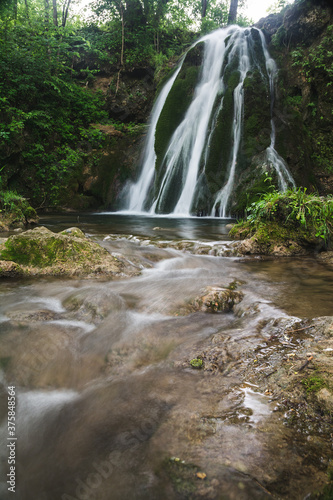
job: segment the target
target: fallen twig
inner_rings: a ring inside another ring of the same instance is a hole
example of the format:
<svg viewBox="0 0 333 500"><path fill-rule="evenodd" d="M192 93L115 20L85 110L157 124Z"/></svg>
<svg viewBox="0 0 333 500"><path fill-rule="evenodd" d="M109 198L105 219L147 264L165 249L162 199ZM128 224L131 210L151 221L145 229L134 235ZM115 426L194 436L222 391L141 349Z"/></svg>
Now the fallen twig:
<svg viewBox="0 0 333 500"><path fill-rule="evenodd" d="M268 378L269 377L276 372L277 372L277 369L276 369L271 372L265 375L265 378Z"/></svg>
<svg viewBox="0 0 333 500"><path fill-rule="evenodd" d="M310 362L313 358L313 356L310 356L307 360L297 371L298 372L302 371Z"/></svg>
<svg viewBox="0 0 333 500"><path fill-rule="evenodd" d="M313 325L305 327L299 329L293 330L291 330L285 331L285 335L286 334L302 331L310 328L313 328Z"/></svg>

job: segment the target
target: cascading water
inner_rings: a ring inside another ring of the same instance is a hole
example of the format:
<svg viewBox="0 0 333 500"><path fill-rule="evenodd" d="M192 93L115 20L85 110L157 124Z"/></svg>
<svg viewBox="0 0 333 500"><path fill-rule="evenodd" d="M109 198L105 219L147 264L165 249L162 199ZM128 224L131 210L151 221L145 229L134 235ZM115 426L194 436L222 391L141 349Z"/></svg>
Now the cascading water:
<svg viewBox="0 0 333 500"><path fill-rule="evenodd" d="M143 168L138 182L132 185L129 190L128 198L129 202L128 209L132 211L143 211L147 193L151 186L152 180L154 175L156 156L154 148L155 137L155 133L157 122L164 105L165 101L174 82L181 68L181 63L177 70L164 87L159 95L152 112L152 117L145 147Z"/></svg>
<svg viewBox="0 0 333 500"><path fill-rule="evenodd" d="M295 189L296 185L283 158L279 155L275 149L276 131L273 115L274 102L275 98L275 83L277 75L277 66L274 60L270 57L263 33L259 31L262 43L266 64L267 73L269 77L271 104L271 133L270 137L271 141L270 145L267 149L267 158L269 162L275 169L278 176L279 187L281 191L285 191L291 184Z"/></svg>
<svg viewBox="0 0 333 500"><path fill-rule="evenodd" d="M266 162L270 168L275 170L279 188L283 190L296 185L284 161L275 150L276 129L273 117L274 91L277 69L275 62L270 56L262 32L256 28L248 29L235 26L230 26L205 36L193 45L182 60L178 68L160 93L153 110L150 128L147 138L141 174L139 180L128 189L127 210L155 214L173 214L177 216L187 216L199 213L214 216L227 217L230 211L231 202L234 201L238 179L251 163L242 150L244 139L244 98L246 91L246 81L257 72L266 88L270 133L269 141L262 150L266 152ZM182 101L191 94L189 105L171 132L164 150L157 134L166 115L169 129L172 116L165 108L170 105L172 93L178 92L183 82L187 81L186 65L187 55L202 44L204 48L200 71L195 81L175 103L182 107Z"/></svg>
<svg viewBox="0 0 333 500"><path fill-rule="evenodd" d="M244 34L244 32L240 30L237 42L234 47L235 51L239 51L239 61L240 81L234 91L234 124L232 132L232 140L233 144L232 153L232 158L228 181L218 194L215 201L212 211L212 215L216 214L217 207L220 206L219 213L220 217L227 217L227 212L226 214L229 199L233 188L237 159L241 137L242 127L242 120L244 96L244 81L249 70L250 64L246 36L240 36Z"/></svg>

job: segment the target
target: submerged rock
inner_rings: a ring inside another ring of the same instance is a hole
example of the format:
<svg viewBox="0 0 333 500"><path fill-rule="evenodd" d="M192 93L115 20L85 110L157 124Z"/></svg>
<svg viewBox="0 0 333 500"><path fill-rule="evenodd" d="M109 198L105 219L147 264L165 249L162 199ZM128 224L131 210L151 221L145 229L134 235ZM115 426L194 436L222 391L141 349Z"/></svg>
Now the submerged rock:
<svg viewBox="0 0 333 500"><path fill-rule="evenodd" d="M97 287L76 291L64 300L64 305L66 308L72 315L76 319L97 323L101 321L112 311L123 308L123 302L119 295L108 289Z"/></svg>
<svg viewBox="0 0 333 500"><path fill-rule="evenodd" d="M322 262L328 265L333 267L333 251L326 251L328 252L323 252L318 255L318 259Z"/></svg>
<svg viewBox="0 0 333 500"><path fill-rule="evenodd" d="M207 287L204 292L204 294L195 299L192 303L194 310L200 310L206 312L228 312L232 310L235 305L241 302L244 296L242 292L233 290L234 289L229 288L211 287Z"/></svg>
<svg viewBox="0 0 333 500"><path fill-rule="evenodd" d="M69 229L70 234L53 232L44 227L39 227L11 237L0 247L0 259L8 264L2 267L7 276L13 276L18 274L33 275L78 275L82 276L91 275L118 275L122 269L122 264L106 250L96 243L85 237L81 230L74 228Z"/></svg>

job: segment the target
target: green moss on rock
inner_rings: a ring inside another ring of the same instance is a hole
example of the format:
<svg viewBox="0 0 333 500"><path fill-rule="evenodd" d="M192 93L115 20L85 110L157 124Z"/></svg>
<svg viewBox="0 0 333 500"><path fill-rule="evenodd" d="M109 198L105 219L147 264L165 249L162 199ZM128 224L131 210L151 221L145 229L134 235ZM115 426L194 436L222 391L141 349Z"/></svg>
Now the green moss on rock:
<svg viewBox="0 0 333 500"><path fill-rule="evenodd" d="M238 70L234 70L233 72L229 72L229 76L226 82L226 90L223 99L223 107L217 119L215 128L212 135L209 153L205 169L209 191L214 195L226 181L228 172L228 167L230 160L232 148L232 132L234 113L234 103L233 94L235 89L239 82L240 75Z"/></svg>
<svg viewBox="0 0 333 500"><path fill-rule="evenodd" d="M6 261L12 261L20 266L26 274L67 274L71 275L96 273L117 274L120 270L120 263L105 250L96 243L83 236L81 230L72 231L77 235L70 235L54 233L43 226L11 237L0 247L0 259Z"/></svg>
<svg viewBox="0 0 333 500"><path fill-rule="evenodd" d="M265 150L270 144L271 117L270 108L270 94L268 80L263 78L260 70L257 69L248 75L244 82L244 125L242 149L242 154L244 158L244 164L249 165L253 156Z"/></svg>
<svg viewBox="0 0 333 500"><path fill-rule="evenodd" d="M246 220L235 225L230 232L230 236L247 240L239 247L240 253L252 253L269 254L290 255L312 250L317 252L331 247L333 228L332 218L333 208L333 200L331 196L326 198L306 194L305 190L300 189L296 191L289 191L285 193L274 192L264 195L259 201L252 204L249 209L249 214Z"/></svg>
<svg viewBox="0 0 333 500"><path fill-rule="evenodd" d="M190 363L191 367L197 369L201 369L203 367L203 363L202 359L198 358L195 358L190 361Z"/></svg>

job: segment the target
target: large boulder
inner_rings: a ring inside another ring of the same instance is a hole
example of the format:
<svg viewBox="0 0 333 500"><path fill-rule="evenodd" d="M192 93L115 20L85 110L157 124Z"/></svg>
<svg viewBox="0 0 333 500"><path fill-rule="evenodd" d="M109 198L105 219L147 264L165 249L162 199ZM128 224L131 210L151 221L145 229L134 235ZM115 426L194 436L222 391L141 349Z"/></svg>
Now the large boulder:
<svg viewBox="0 0 333 500"><path fill-rule="evenodd" d="M11 275L10 268L14 275L20 274L33 275L37 274L50 275L78 275L82 276L99 274L116 275L121 272L122 264L106 250L96 243L87 238L79 229L75 228L59 233L54 233L44 227L39 227L8 238L6 242L0 245L0 261L12 262L19 265L0 266L8 271L4 275Z"/></svg>

